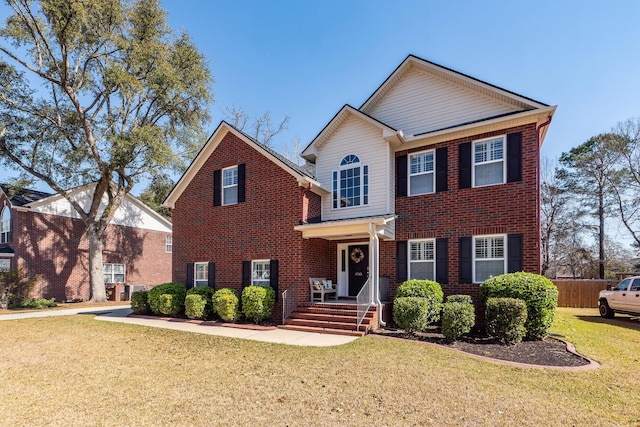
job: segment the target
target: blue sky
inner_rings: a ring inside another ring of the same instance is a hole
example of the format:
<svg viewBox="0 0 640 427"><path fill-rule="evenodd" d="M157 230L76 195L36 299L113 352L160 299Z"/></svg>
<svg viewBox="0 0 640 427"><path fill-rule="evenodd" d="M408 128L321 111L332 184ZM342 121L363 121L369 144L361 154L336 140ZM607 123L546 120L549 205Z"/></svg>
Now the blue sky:
<svg viewBox="0 0 640 427"><path fill-rule="evenodd" d="M640 114L640 56L638 50L640 39L640 1L429 1L325 0L321 1L161 0L173 29L187 31L208 60L215 80L210 131L224 118L223 109L234 104L254 116L270 110L274 121L290 115L289 129L273 141L277 149L289 143L297 136L305 147L345 103L359 107L408 54L413 54L514 92L559 107L543 147L543 156L554 158L598 133L607 131L619 121ZM0 17L5 18L7 9L4 5L0 7Z"/></svg>

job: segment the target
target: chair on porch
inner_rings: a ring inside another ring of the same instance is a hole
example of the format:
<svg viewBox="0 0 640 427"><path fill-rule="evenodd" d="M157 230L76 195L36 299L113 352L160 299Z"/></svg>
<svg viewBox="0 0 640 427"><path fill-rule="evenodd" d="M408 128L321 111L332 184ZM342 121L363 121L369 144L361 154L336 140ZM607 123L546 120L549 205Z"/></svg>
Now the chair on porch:
<svg viewBox="0 0 640 427"><path fill-rule="evenodd" d="M337 289L336 285L332 283L332 281L325 278L309 278L310 292L311 298L311 302L325 302L325 295L329 296L333 294L333 299L337 300Z"/></svg>

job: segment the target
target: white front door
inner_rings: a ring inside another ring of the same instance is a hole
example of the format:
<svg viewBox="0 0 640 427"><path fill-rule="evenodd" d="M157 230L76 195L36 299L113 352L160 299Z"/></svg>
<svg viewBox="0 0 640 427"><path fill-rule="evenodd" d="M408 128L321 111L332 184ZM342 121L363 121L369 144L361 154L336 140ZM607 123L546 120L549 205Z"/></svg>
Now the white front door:
<svg viewBox="0 0 640 427"><path fill-rule="evenodd" d="M357 242L341 243L337 243L337 268L338 290L338 296L357 296L355 295L350 295L349 286L349 274L350 256L349 247L360 245L369 245L368 241ZM366 255L368 260L368 252Z"/></svg>

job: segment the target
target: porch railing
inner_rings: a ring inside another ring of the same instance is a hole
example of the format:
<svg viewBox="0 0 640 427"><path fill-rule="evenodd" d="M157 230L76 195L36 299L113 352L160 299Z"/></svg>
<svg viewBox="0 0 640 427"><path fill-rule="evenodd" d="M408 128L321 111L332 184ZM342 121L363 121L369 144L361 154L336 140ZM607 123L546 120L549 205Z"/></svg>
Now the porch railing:
<svg viewBox="0 0 640 427"><path fill-rule="evenodd" d="M372 288L371 290L372 282L368 278L364 285L358 294L356 298L357 310L357 325L356 330L359 330L359 328L370 307L372 298L371 296Z"/></svg>
<svg viewBox="0 0 640 427"><path fill-rule="evenodd" d="M282 324L284 324L286 320L296 308L299 304L300 300L300 282L294 284L285 290L282 294L282 303L283 307L282 318Z"/></svg>

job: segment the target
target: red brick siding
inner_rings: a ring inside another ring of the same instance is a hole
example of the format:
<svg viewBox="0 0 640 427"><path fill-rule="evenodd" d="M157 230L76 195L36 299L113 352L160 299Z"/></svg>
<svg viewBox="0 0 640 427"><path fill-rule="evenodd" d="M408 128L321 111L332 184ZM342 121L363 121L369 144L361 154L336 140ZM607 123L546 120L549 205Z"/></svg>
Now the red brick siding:
<svg viewBox="0 0 640 427"><path fill-rule="evenodd" d="M539 252L539 226L538 207L539 200L538 167L539 152L535 123L496 132L487 133L441 143L429 148L448 147L448 191L418 196L396 198L396 240L404 240L424 238L448 238L448 270L449 284L443 286L445 294L466 293L477 299L478 284L459 284L459 238L488 234L506 234L517 233L523 235L523 270L538 273L540 269ZM478 188L458 189L458 146L462 143L512 132L522 132L522 181ZM392 288L396 288L395 242L384 242L381 246L381 275L390 277ZM397 156L423 150L422 148L396 153Z"/></svg>
<svg viewBox="0 0 640 427"><path fill-rule="evenodd" d="M34 297L53 298L59 301L76 298L90 299L88 260L88 241L84 235L84 226L81 220L46 214L18 211L12 208L12 220L13 238L10 245L16 253L11 268L22 268L27 276L41 275L41 279L33 292ZM165 252L165 239L170 233L120 226L110 225L105 232L103 258L104 263L121 263L126 265L126 284L154 285L171 280L171 254Z"/></svg>

